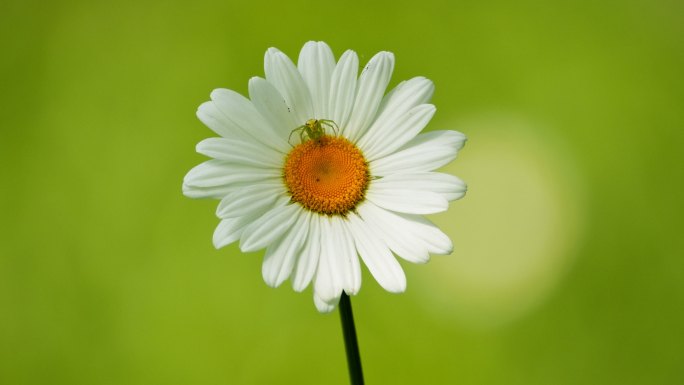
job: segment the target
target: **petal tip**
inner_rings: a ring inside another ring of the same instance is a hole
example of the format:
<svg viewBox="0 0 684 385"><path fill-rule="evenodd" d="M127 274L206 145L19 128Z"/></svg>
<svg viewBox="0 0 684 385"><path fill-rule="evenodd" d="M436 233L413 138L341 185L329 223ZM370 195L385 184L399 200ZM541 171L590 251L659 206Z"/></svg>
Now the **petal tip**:
<svg viewBox="0 0 684 385"><path fill-rule="evenodd" d="M280 50L274 47L269 47L266 52L267 55L272 55L277 54L281 52Z"/></svg>
<svg viewBox="0 0 684 385"><path fill-rule="evenodd" d="M328 313L332 312L335 308L339 300L339 297L331 300L330 301L326 301L321 298L316 294L318 293L314 293L314 303L317 309L320 313Z"/></svg>

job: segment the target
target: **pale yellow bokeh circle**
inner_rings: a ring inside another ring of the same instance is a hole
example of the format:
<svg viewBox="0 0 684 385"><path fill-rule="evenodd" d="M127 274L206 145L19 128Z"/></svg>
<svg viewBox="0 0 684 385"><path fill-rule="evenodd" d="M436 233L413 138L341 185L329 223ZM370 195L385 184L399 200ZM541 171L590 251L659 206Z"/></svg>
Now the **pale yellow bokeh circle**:
<svg viewBox="0 0 684 385"><path fill-rule="evenodd" d="M583 195L584 187L571 153L561 138L548 135L543 128L500 117L474 120L452 127L467 134L469 139L458 159L443 170L460 177L468 184L468 192L463 199L452 203L448 212L430 217L454 241L454 253L449 256L437 256L419 273L411 274L413 279L412 289L417 291L421 302L441 317L454 318L466 325L488 328L504 325L532 311L554 291L570 266L581 237L584 211Z"/></svg>

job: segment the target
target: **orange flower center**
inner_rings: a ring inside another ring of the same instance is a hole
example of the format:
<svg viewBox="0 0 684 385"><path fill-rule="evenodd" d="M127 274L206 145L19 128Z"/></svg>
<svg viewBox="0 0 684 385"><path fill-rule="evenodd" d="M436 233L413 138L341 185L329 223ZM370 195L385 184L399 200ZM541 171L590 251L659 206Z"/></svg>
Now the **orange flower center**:
<svg viewBox="0 0 684 385"><path fill-rule="evenodd" d="M285 183L292 197L292 201L298 202L307 209L318 213L330 215L345 215L363 200L369 181L369 172L367 164L360 150L345 138L324 135L316 140L307 140L292 149L285 160L284 173Z"/></svg>

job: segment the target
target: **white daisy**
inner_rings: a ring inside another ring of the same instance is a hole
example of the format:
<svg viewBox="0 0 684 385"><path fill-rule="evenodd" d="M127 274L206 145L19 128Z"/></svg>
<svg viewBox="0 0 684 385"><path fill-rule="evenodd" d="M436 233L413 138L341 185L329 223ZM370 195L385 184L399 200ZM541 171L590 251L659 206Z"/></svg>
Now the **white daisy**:
<svg viewBox="0 0 684 385"><path fill-rule="evenodd" d="M229 89L216 89L211 94L211 100L202 104L196 113L199 119L221 137L205 139L196 146L198 152L212 158L192 169L184 178L183 191L187 197L220 199L216 214L221 220L214 234L213 243L218 249L237 241L243 253L266 249L262 270L264 281L275 288L289 278L295 291L302 291L313 281L314 302L320 312L329 312L335 307L343 291L350 295L357 294L361 286L360 258L380 285L388 291L396 293L406 290L406 277L395 256L417 264L427 262L430 254L450 254L453 244L446 235L422 215L446 211L449 201L462 198L467 188L458 177L433 171L453 160L466 139L463 134L453 131L436 131L420 134L435 112L435 107L429 103L434 89L433 83L422 76L401 83L385 95L394 65L394 55L387 51L373 56L358 77L358 59L355 51L347 50L336 63L330 48L324 42L307 42L302 49L296 66L286 55L272 47L265 53L265 78L255 77L249 80L249 99Z"/></svg>

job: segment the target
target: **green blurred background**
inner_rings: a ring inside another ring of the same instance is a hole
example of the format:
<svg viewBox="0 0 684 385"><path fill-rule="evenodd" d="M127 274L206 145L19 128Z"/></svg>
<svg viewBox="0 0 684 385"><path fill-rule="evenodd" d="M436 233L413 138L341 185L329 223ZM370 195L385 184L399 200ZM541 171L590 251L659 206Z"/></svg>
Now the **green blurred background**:
<svg viewBox="0 0 684 385"><path fill-rule="evenodd" d="M306 40L328 41L337 56L350 47L366 62L378 50L392 50L398 59L392 84L419 74L435 80L438 113L428 128L463 130L471 140L448 170L468 181L470 194L434 219L454 238L455 253L421 266L405 264L409 290L401 296L384 292L365 272L362 292L353 301L368 384L684 384L684 284L682 188L684 184L684 2L671 0L545 2L540 0L506 1L335 2L131 1L59 1L3 0L0 4L0 161L0 384L346 384L347 374L338 316L317 314L309 292L295 294L287 284L275 291L262 283L260 254L242 255L234 245L218 251L211 246L216 201L194 201L181 196L181 180L186 172L204 159L193 151L196 142L213 134L194 117L195 109L218 86L246 93L248 78L263 75L263 52L272 45L295 57Z"/></svg>

